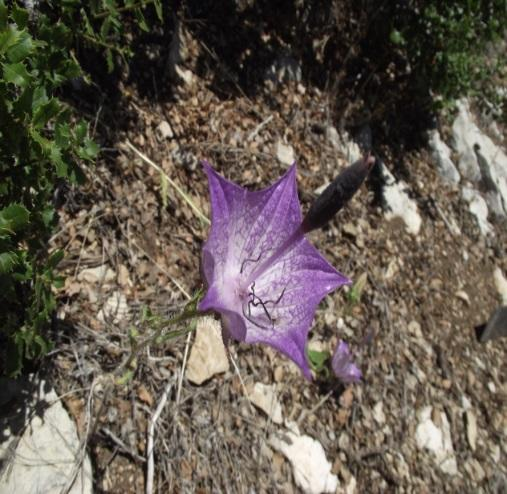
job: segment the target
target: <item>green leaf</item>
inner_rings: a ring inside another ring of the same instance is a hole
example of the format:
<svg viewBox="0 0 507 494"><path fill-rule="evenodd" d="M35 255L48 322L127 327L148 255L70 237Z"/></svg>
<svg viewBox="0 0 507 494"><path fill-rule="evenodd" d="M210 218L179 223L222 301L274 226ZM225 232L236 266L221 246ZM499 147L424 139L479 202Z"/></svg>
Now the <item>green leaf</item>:
<svg viewBox="0 0 507 494"><path fill-rule="evenodd" d="M87 134L87 125L85 121L81 120L74 128L76 139L79 142L85 141L84 140Z"/></svg>
<svg viewBox="0 0 507 494"><path fill-rule="evenodd" d="M27 225L29 221L30 214L27 208L19 204L14 203L0 210L0 230L6 230L10 231L15 232L21 229Z"/></svg>
<svg viewBox="0 0 507 494"><path fill-rule="evenodd" d="M0 274L6 274L12 271L15 265L17 264L18 260L17 256L15 252L4 252L0 254Z"/></svg>
<svg viewBox="0 0 507 494"><path fill-rule="evenodd" d="M52 162L55 166L57 175L60 178L68 178L68 164L64 161L62 157L61 150L55 143L51 143L50 150L50 158Z"/></svg>
<svg viewBox="0 0 507 494"><path fill-rule="evenodd" d="M141 10L140 9L136 9L134 13L140 28L145 32L149 32L149 27L146 22L145 18Z"/></svg>
<svg viewBox="0 0 507 494"><path fill-rule="evenodd" d="M17 42L19 38L21 33L12 26L8 26L4 31L0 33L0 54L4 53Z"/></svg>
<svg viewBox="0 0 507 494"><path fill-rule="evenodd" d="M31 77L23 63L19 62L17 63L7 64L3 64L4 78L6 82L14 84L22 88L26 88L30 83Z"/></svg>
<svg viewBox="0 0 507 494"><path fill-rule="evenodd" d="M41 148L42 153L46 156L49 156L51 151L52 142L46 138L44 137L36 130L32 128L31 130L30 128L30 135L32 138Z"/></svg>
<svg viewBox="0 0 507 494"><path fill-rule="evenodd" d="M90 161L96 158L99 151L99 147L92 139L86 138L83 146L79 149L78 154L80 158Z"/></svg>
<svg viewBox="0 0 507 494"><path fill-rule="evenodd" d="M57 250L51 254L48 260L47 264L49 268L54 269L60 263L64 256L64 251L62 250Z"/></svg>
<svg viewBox="0 0 507 494"><path fill-rule="evenodd" d="M14 63L19 62L25 59L34 49L34 45L31 36L25 32L21 32L19 38L7 51L7 55L10 61Z"/></svg>
<svg viewBox="0 0 507 494"><path fill-rule="evenodd" d="M12 17L14 21L20 29L22 29L26 28L28 23L29 17L29 12L25 9L20 8L17 6L15 4L12 10Z"/></svg>
<svg viewBox="0 0 507 494"><path fill-rule="evenodd" d="M0 0L0 29L5 29L7 26L8 15L8 11L3 0Z"/></svg>
<svg viewBox="0 0 507 494"><path fill-rule="evenodd" d="M404 45L406 42L402 34L398 30L394 29L393 29L390 34L390 40L393 44L398 45Z"/></svg>
<svg viewBox="0 0 507 494"><path fill-rule="evenodd" d="M55 128L55 141L58 146L63 149L67 149L70 145L71 135L70 127L68 123L64 122L65 123L58 123ZM60 121L60 116L59 119Z"/></svg>
<svg viewBox="0 0 507 494"><path fill-rule="evenodd" d="M60 112L61 108L60 102L56 98L52 98L46 103L39 105L33 116L33 120L32 122L35 127L38 128L44 127L48 122Z"/></svg>
<svg viewBox="0 0 507 494"><path fill-rule="evenodd" d="M330 353L327 351L321 351L323 352L307 349L307 353L310 365L315 372L319 372L323 370L327 361L330 357Z"/></svg>
<svg viewBox="0 0 507 494"><path fill-rule="evenodd" d="M163 12L162 5L160 0L154 0L154 5L158 19L162 22L163 20Z"/></svg>

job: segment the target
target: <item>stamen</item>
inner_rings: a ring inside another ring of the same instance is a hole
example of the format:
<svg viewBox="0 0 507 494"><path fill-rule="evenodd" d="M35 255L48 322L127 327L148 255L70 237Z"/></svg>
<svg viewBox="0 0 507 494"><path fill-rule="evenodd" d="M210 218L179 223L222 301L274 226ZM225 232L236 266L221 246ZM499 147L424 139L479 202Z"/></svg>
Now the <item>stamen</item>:
<svg viewBox="0 0 507 494"><path fill-rule="evenodd" d="M257 295L255 293L255 282L253 282L249 294L250 299L249 299L247 304L243 304L242 311L245 318L253 324L261 329L274 329L276 320L271 314L266 305L271 303L274 307L279 304L283 297L287 287L284 287L279 297L275 300L269 300L265 301ZM257 307L261 306L265 316L269 320L270 326L262 323L252 317L252 307Z"/></svg>

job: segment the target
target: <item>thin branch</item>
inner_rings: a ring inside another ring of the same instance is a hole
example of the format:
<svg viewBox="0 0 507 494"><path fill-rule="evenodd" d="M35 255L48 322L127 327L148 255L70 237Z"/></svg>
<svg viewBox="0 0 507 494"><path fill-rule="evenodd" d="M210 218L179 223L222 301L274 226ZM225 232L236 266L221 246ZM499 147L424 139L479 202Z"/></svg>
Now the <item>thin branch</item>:
<svg viewBox="0 0 507 494"><path fill-rule="evenodd" d="M155 411L150 420L147 435L147 452L146 450L147 460L146 489L145 490L146 494L153 494L154 461L154 433L156 424L166 403L173 383L170 380L167 384L159 403Z"/></svg>
<svg viewBox="0 0 507 494"><path fill-rule="evenodd" d="M125 142L127 146L139 156L143 161L151 166L164 176L169 183L178 193L183 199L192 209L196 214L206 225L210 225L210 221L200 210L193 202L186 192L177 185L164 171L160 166L156 164L134 146L127 140Z"/></svg>

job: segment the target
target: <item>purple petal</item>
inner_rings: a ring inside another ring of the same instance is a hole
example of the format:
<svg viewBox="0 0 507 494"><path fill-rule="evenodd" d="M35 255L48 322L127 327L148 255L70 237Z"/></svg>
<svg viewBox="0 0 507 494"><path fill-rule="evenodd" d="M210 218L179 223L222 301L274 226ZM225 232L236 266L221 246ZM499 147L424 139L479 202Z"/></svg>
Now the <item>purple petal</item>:
<svg viewBox="0 0 507 494"><path fill-rule="evenodd" d="M336 376L343 382L347 384L360 381L362 374L359 368L354 364L348 344L340 340L335 350L332 360L332 369Z"/></svg>
<svg viewBox="0 0 507 494"><path fill-rule="evenodd" d="M237 340L271 345L293 360L302 370L306 377L311 377L305 353L306 340L317 305L326 294L343 284L350 283L348 279L336 271L304 237L300 230L301 214L296 185L296 166L292 166L282 178L264 190L252 192L224 179L205 162L205 168L209 182L212 215L211 230L203 249L202 264L204 276L208 285L208 291L199 305L199 310L214 310L222 315L227 334Z"/></svg>

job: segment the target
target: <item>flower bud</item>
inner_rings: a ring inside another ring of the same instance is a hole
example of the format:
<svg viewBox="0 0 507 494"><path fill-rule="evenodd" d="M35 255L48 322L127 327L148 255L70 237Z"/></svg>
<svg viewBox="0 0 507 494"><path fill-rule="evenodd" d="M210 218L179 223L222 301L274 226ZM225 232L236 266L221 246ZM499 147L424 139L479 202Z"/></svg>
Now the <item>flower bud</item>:
<svg viewBox="0 0 507 494"><path fill-rule="evenodd" d="M313 203L302 223L302 229L304 233L320 228L327 224L334 216L353 196L363 183L375 162L373 157L368 154L343 170Z"/></svg>

